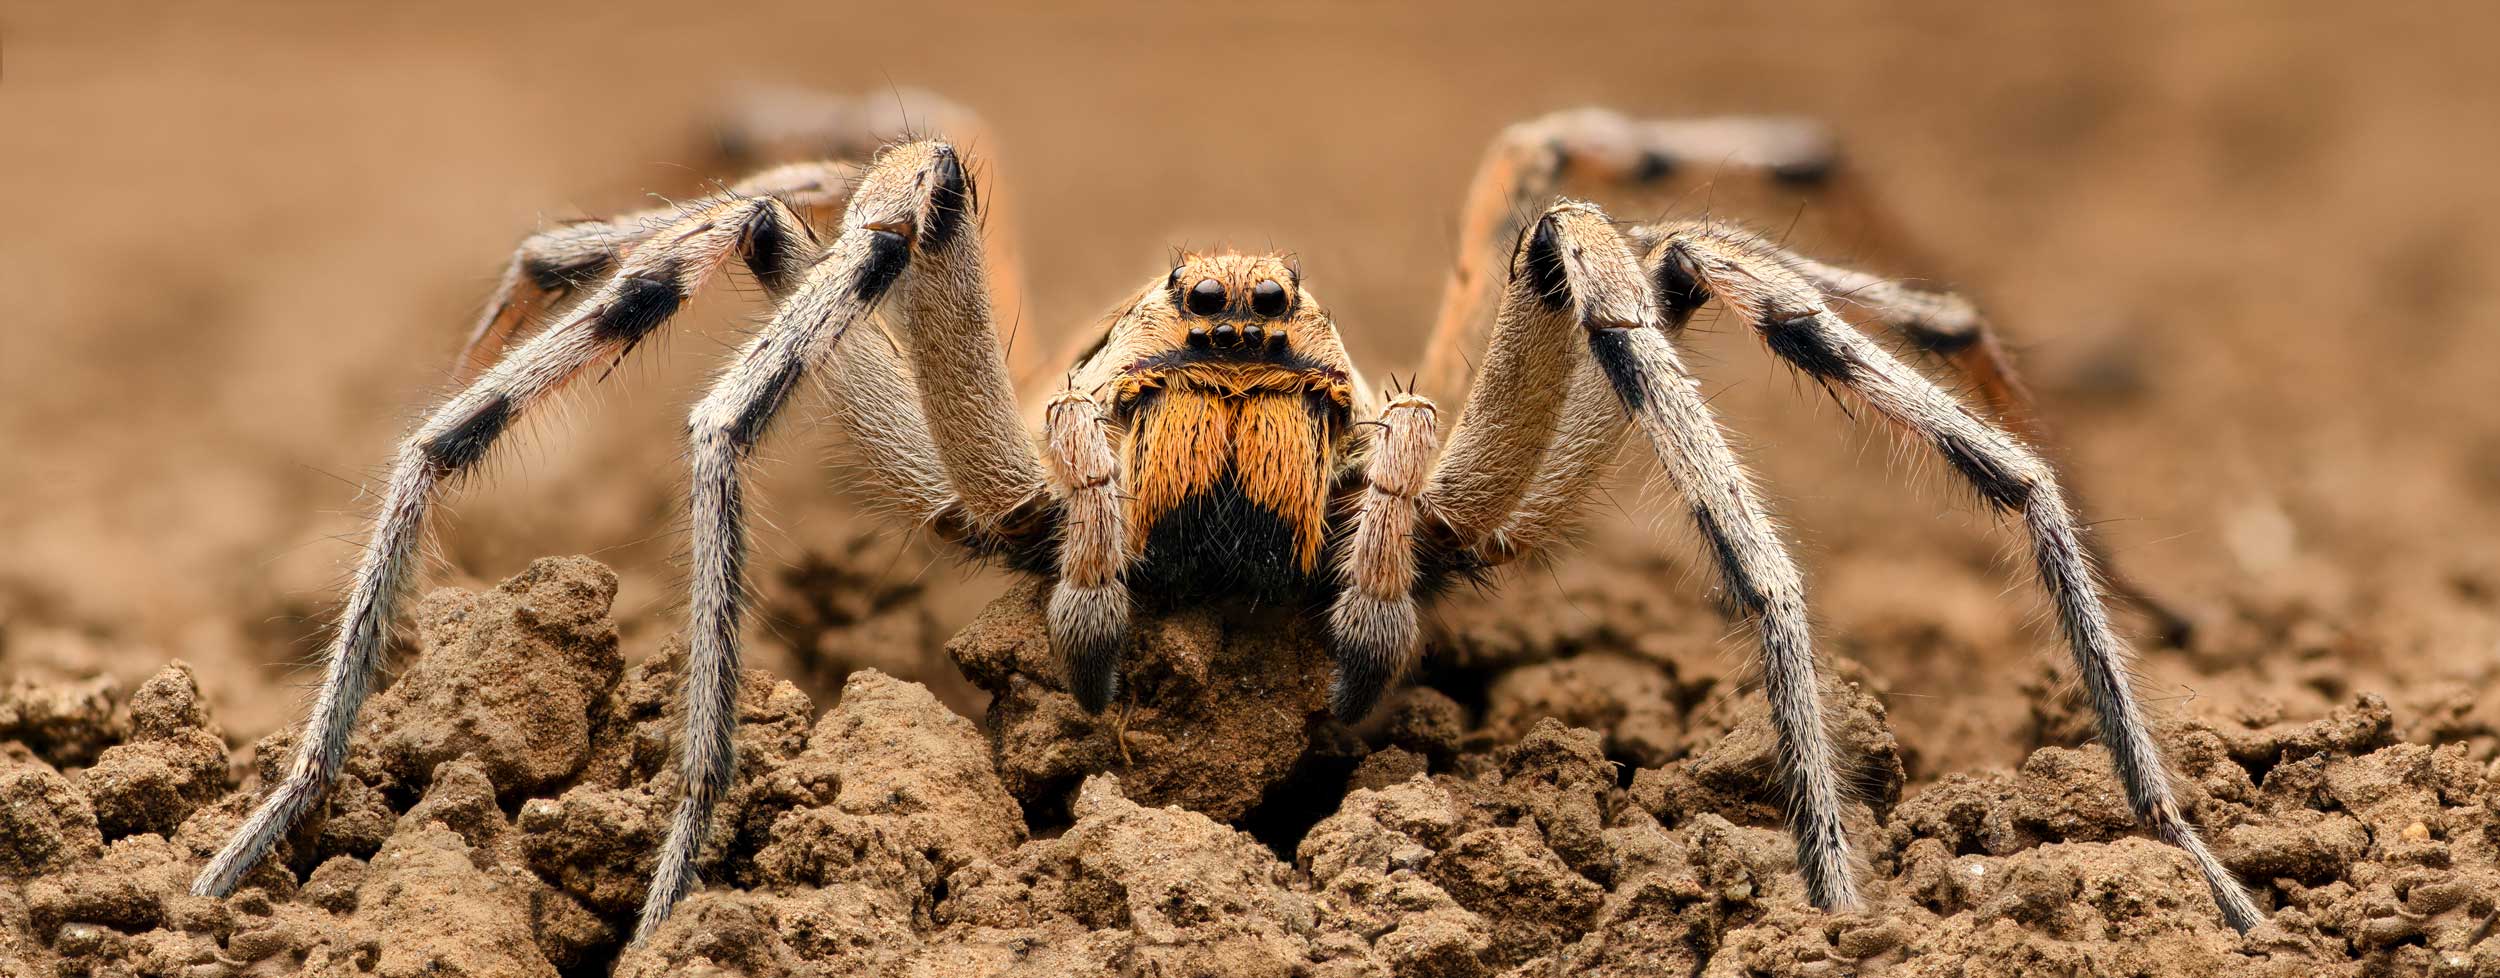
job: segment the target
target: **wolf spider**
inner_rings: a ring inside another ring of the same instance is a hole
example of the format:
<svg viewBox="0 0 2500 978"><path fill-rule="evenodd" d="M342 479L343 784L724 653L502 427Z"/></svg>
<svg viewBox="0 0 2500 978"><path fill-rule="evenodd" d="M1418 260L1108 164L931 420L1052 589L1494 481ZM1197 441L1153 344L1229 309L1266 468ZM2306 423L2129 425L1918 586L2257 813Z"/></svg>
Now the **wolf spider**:
<svg viewBox="0 0 2500 978"><path fill-rule="evenodd" d="M1967 301L1804 258L1744 229L1705 221L1618 225L1592 204L1554 197L1565 177L1635 187L1695 163L1827 191L1835 178L1831 143L1815 126L1775 120L1645 122L1587 109L1514 125L1495 141L1470 190L1460 251L1424 365L1413 384L1384 392L1365 382L1295 262L1272 254L1188 254L1123 300L1026 420L996 331L974 171L953 144L926 138L885 145L860 166L818 161L773 167L709 197L650 212L559 227L525 239L471 340L462 388L400 445L370 542L346 598L324 679L284 777L195 881L194 893L228 894L331 783L414 571L435 494L475 468L516 422L574 380L623 358L735 258L773 303L771 321L724 369L690 417L692 532L682 794L642 910L636 939L647 937L695 882L694 859L717 800L730 788L746 549L741 463L806 381L820 388L860 465L860 489L899 521L1053 582L1045 612L1069 691L1089 711L1113 700L1136 606L1248 598L1321 612L1338 666L1329 699L1342 718L1369 712L1418 654L1420 608L1445 585L1555 548L1635 429L1687 506L1731 606L1756 627L1796 856L1813 903L1834 910L1858 905L1836 750L1826 729L1800 572L1675 348L1694 312L1710 301L1753 329L1772 353L1820 385L1849 395L1937 454L1992 507L2019 520L2137 818L2194 859L2229 925L2246 931L2261 913L2184 818L2125 672L2129 652L2106 613L2090 541L2048 461L1857 330L1835 307L1844 300L1910 344L1953 365L1999 415L2026 426L2028 400L1989 329ZM843 103L825 104L829 143L856 148L873 123ZM1464 391L1465 407L1445 438L1428 392Z"/></svg>

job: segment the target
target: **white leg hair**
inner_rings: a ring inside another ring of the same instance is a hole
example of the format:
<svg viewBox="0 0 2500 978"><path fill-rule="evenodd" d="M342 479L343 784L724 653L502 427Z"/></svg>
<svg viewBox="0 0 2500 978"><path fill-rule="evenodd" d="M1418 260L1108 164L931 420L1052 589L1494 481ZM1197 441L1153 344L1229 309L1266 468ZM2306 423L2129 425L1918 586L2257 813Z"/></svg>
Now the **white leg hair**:
<svg viewBox="0 0 2500 978"><path fill-rule="evenodd" d="M737 88L712 114L711 139L716 172L741 172L786 160L867 159L884 146L938 133L995 166L1002 155L996 135L983 118L964 105L924 89L890 86L853 96L805 88L767 85ZM1012 320L1022 315L1024 302L1023 266L1013 193L984 202L982 209L989 297ZM1027 391L1073 357L1049 360L1054 347L1041 336L1020 336L1007 346L1010 375Z"/></svg>
<svg viewBox="0 0 2500 978"><path fill-rule="evenodd" d="M1403 393L1392 396L1376 422L1365 467L1366 486L1357 504L1354 528L1339 557L1337 572L1340 587L1328 619L1338 670L1331 692L1332 709L1341 719L1354 720L1368 713L1411 666L1420 643L1419 617L1413 594L1417 579L1415 531L1419 500L1441 447L1434 404L1420 395Z"/></svg>
<svg viewBox="0 0 2500 978"><path fill-rule="evenodd" d="M778 267L781 251L806 238L790 209L769 197L712 201L657 232L628 255L605 284L438 409L400 446L371 537L344 606L321 686L296 742L287 774L195 879L192 892L213 897L228 894L325 792L344 758L354 718L372 684L397 616L399 599L412 583L434 492L476 467L514 422L588 369L623 356L672 316L687 296L733 255L744 255L752 266Z"/></svg>
<svg viewBox="0 0 2500 978"><path fill-rule="evenodd" d="M848 487L860 492L870 510L903 526L930 526L960 505L960 499L941 467L919 398L897 344L883 330L865 329L845 340L841 352L812 376L822 376L828 418L841 434L850 454L843 471Z"/></svg>
<svg viewBox="0 0 2500 978"><path fill-rule="evenodd" d="M1555 548L1571 535L1587 512L1589 499L1620 454L1629 420L1619 407L1608 379L1591 363L1576 364L1551 442L1540 464L1540 468L1516 507L1488 537L1474 548L1475 557L1488 565L1499 565Z"/></svg>
<svg viewBox="0 0 2500 978"><path fill-rule="evenodd" d="M693 860L731 773L744 547L737 468L801 379L801 367L862 320L898 284L911 288L906 267L926 258L942 288L983 288L970 185L949 146L924 143L894 148L852 188L836 164L800 164L761 173L736 189L678 210L664 227L640 216L524 244L474 339L492 349L513 341L524 316L513 308L568 289L575 278L613 271L604 285L504 355L435 413L403 444L331 650L329 669L284 778L193 883L200 895L227 894L320 797L342 762L355 715L376 673L402 593L410 586L432 495L480 463L513 422L589 369L623 356L671 317L699 284L737 255L780 306L771 328L745 351L693 417L694 578L684 756L686 795L672 827L638 933L647 934L693 883ZM838 421L874 467L871 489L893 508L930 523L964 507L964 493L949 482L921 405L931 402L925 381L915 391L902 373L900 353L884 342L860 342L826 372L836 408L862 412ZM956 392L969 400L996 398L997 405L954 409L961 428L1014 413L995 341L913 353L934 372L993 378ZM926 296L907 305L938 324L933 336L904 335L924 346L945 346L977 329L987 339L986 304ZM999 477L1037 467L1027 442L991 463L983 501L1041 492ZM794 207L816 210L844 204L843 233L829 246L818 245ZM532 275L531 261L562 263L563 274ZM558 287L520 297L523 278L536 287L542 278ZM1006 443L991 431L984 447Z"/></svg>
<svg viewBox="0 0 2500 978"><path fill-rule="evenodd" d="M1752 241L1754 247L1779 253L1787 266L1823 293L1871 312L1876 320L1915 349L1943 360L1963 379L1992 419L2037 451L2052 445L2051 431L1996 332L1971 301L1951 293L1912 287L1861 271L1830 265L1786 252L1748 233L1722 226L1671 224L1636 230L1634 240L1697 233ZM2193 627L2191 619L2125 574L2110 560L2102 537L2086 537L2086 555L2100 571L2102 586L2149 618L2163 642L2183 644ZM2068 506L2080 508L2069 492Z"/></svg>
<svg viewBox="0 0 2500 978"><path fill-rule="evenodd" d="M794 209L800 220L794 227L800 231L843 203L850 189L850 167L828 161L785 165L749 176L721 194L679 206L657 208L605 220L578 221L527 236L515 250L455 361L453 383L465 385L501 358L509 344L520 341L534 319L564 304L578 288L600 282L612 273L625 254L688 215L751 198L771 197ZM766 262L780 262L784 254L812 260L817 250L812 246L765 254ZM786 283L765 282L768 293L786 294Z"/></svg>
<svg viewBox="0 0 2500 978"><path fill-rule="evenodd" d="M561 305L579 285L599 282L611 272L624 252L654 231L654 221L666 222L679 214L673 209L663 213L647 212L611 221L590 220L578 221L527 236L515 250L454 364L453 383L465 385L501 358L508 345L521 338L522 331L552 305Z"/></svg>
<svg viewBox="0 0 2500 978"><path fill-rule="evenodd" d="M902 284L894 302L906 327L899 337L909 359L938 457L974 525L995 529L1042 492L1044 474L1016 400L999 339L994 331L981 236L971 214L974 201L969 177L950 147L934 156L927 169L928 215L917 224L920 247L910 278Z"/></svg>
<svg viewBox="0 0 2500 978"><path fill-rule="evenodd" d="M905 244L878 239L885 232L859 231L837 240L833 254L718 380L690 417L691 490L688 503L692 525L688 671L685 677L680 765L685 783L683 798L659 857L635 937L642 939L663 921L694 881L693 859L707 833L714 805L730 789L740 659L739 632L744 594L745 532L740 469L760 436L795 391L815 350L840 339L883 296L856 287L860 269L875 262L900 263Z"/></svg>
<svg viewBox="0 0 2500 978"><path fill-rule="evenodd" d="M1630 417L1616 405L1616 391L1610 378L1594 363L1583 363L1575 369L1554 437L1535 477L1516 509L1492 535L1476 548L1477 557L1488 564L1500 564L1547 550L1564 541L1587 510L1588 499L1618 457ZM1693 313L1692 307L1662 304L1663 328L1670 337L1679 335Z"/></svg>
<svg viewBox="0 0 2500 978"><path fill-rule="evenodd" d="M969 288L970 310L935 297L903 302L897 327L914 349L922 405L932 405L937 388L930 375L981 373L977 365L948 364L947 357L987 363L996 383L948 388L961 401L997 400L985 409L954 407L969 424L997 415L1015 416L995 342L988 335L968 181L951 146L926 141L890 148L866 174L842 217L841 231L767 328L722 375L690 418L692 544L688 667L680 760L685 793L661 852L636 931L637 941L655 932L695 882L694 860L710 827L713 809L732 785L746 552L740 468L769 424L787 403L813 361L846 355L842 341L896 288L908 295L936 288ZM1029 440L1001 446L993 438L989 490L1025 497L1042 491L1038 471L1030 485L1005 484L997 473L1039 469ZM975 332L982 343L939 352L919 348ZM946 461L978 464L940 450ZM933 416L931 429L944 432L944 419ZM951 317L982 316L977 323Z"/></svg>
<svg viewBox="0 0 2500 978"><path fill-rule="evenodd" d="M1745 177L1806 198L1814 209L1838 221L1861 248L1909 268L1928 264L1908 233L1846 163L1830 130L1812 121L1771 117L1641 119L1602 109L1577 109L1507 126L1488 148L1464 201L1457 261L1448 282L1417 389L1444 393L1466 385L1474 369L1466 357L1486 346L1505 279L1499 272L1539 209L1567 185L1657 195ZM1791 267L1827 293L1869 310L1883 327L1952 368L1993 416L2034 447L2053 446L2051 434L1996 331L1971 302L1951 293L1911 287L1882 277L1792 256ZM1605 407L1612 396L1602 378L1578 371L1546 456L1515 512L1474 547L1476 558L1495 565L1546 551L1564 540L1618 454L1626 419ZM2106 588L2148 618L2166 642L2182 644L2192 630L2191 619L2122 572L2095 537L2085 539ZM1667 223L1623 228L1640 254L1690 224ZM1696 304L1662 293L1672 337Z"/></svg>
<svg viewBox="0 0 2500 978"><path fill-rule="evenodd" d="M1644 432L1710 550L1732 606L1755 625L1763 656L1763 677L1780 746L1780 780L1801 870L1816 905L1839 910L1858 903L1841 816L1840 758L1824 724L1802 579L1738 461L1666 338L1670 315L1662 312L1650 281L1624 238L1594 205L1565 201L1550 207L1519 243L1492 348L1553 358L1535 370L1489 353L1470 394L1470 405L1513 402L1513 410L1464 414L1423 502L1437 516L1442 473L1461 466L1511 465L1514 471L1538 471L1553 430L1549 413L1538 427L1486 431L1483 425L1533 422L1536 404L1548 412L1602 384L1615 417L1627 417ZM1523 389L1509 387L1521 378L1575 377L1580 383ZM1559 447L1593 452L1602 438L1586 437ZM1548 333L1543 341L1521 334L1530 329ZM1575 426L1602 433L1604 425Z"/></svg>
<svg viewBox="0 0 2500 978"><path fill-rule="evenodd" d="M2127 646L2110 624L2082 532L2048 463L1854 329L1829 308L1825 295L1795 269L1794 259L1751 236L1696 228L1666 237L1651 258L1665 280L1685 277L1755 328L1772 351L1815 380L1845 389L1933 449L1990 504L2022 518L2042 586L2047 591L2099 720L2099 731L2140 821L2194 858L2227 922L2244 933L2263 918L2250 896L2211 853L2179 808L2166 769L2129 683Z"/></svg>
<svg viewBox="0 0 2500 978"><path fill-rule="evenodd" d="M1457 262L1447 283L1417 390L1444 393L1466 387L1479 366L1466 359L1492 341L1507 267L1522 236L1566 184L1654 192L1744 173L1799 189L1827 190L1845 210L1867 210L1844 188L1836 188L1837 142L1826 129L1810 121L1772 117L1640 119L1592 107L1555 113L1507 126L1486 150L1463 204ZM1544 455L1515 508L1471 547L1476 560L1497 565L1546 551L1562 542L1578 524L1590 496L1615 462L1630 420L1618 409L1608 381L1593 367L1576 362ZM1684 318L1669 308L1670 332L1682 329Z"/></svg>
<svg viewBox="0 0 2500 978"><path fill-rule="evenodd" d="M1510 125L1497 135L1478 164L1462 206L1457 260L1448 279L1416 390L1439 397L1466 388L1474 369L1466 358L1486 346L1495 329L1495 312L1517 242L1564 186L1602 184L1620 188L1662 188L1695 171L1716 176L1732 170L1757 171L1773 180L1800 186L1819 185L1831 175L1837 161L1837 143L1824 127L1806 120L1771 117L1743 117L1643 120L1596 107L1554 113Z"/></svg>
<svg viewBox="0 0 2500 978"><path fill-rule="evenodd" d="M1858 906L1849 846L1841 821L1840 755L1825 728L1802 578L1778 537L1775 524L1756 499L1749 475L1736 458L1662 330L1639 328L1598 328L1590 336L1595 354L1684 501L1719 571L1728 601L1755 624L1763 654L1762 680L1779 743L1778 772L1798 861L1811 901L1824 909L1847 910Z"/></svg>

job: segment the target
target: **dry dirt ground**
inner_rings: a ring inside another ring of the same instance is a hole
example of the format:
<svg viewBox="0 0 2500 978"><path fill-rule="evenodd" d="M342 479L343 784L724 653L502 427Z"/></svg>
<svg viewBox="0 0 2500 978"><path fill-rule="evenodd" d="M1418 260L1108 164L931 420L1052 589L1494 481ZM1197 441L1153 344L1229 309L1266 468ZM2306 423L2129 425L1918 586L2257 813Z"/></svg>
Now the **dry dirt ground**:
<svg viewBox="0 0 2500 978"><path fill-rule="evenodd" d="M940 11L439 4L387 13L264 4L0 8L0 182L10 193L0 350L0 975L533 974L1749 975L1754 974L2500 975L2500 412L2488 395L2500 364L2500 127L2492 9L2474 5L2049 5L1604 11L1557 3L1438 11L1290 3L1227 11L951 5ZM711 883L653 943L620 948L666 800L676 605L677 413L757 309L733 288L688 310L669 346L609 379L462 497L392 687L377 697L329 810L231 901L181 891L277 756L364 505L355 489L434 386L506 247L540 222L624 209L697 186L698 126L725 87L754 80L857 91L924 85L978 108L993 126L991 197L1014 201L1029 281L1017 322L1045 335L1090 319L1183 243L1292 248L1373 371L1411 366L1451 253L1457 198L1482 142L1505 121L1590 102L1650 115L1777 110L1829 120L1920 251L1889 255L1818 203L1708 191L1641 206L1746 213L1821 255L1910 271L1972 292L2009 329L2063 439L2063 455L2127 568L2199 618L2192 642L2146 649L2139 670L2196 819L2275 915L2253 935L2229 934L2179 854L2134 834L2006 535L1928 465L1775 369L1733 324L1704 324L1694 356L1806 557L1840 725L1857 754L1870 908L1837 916L1807 909L1762 779L1768 738L1747 660L1685 539L1630 467L1583 553L1448 603L1421 687L1354 730L1317 717L1324 662L1301 641L1204 615L1153 622L1134 707L1088 719L1053 689L1028 587L852 517L808 424L786 425L757 490L772 509L736 794L707 858Z"/></svg>

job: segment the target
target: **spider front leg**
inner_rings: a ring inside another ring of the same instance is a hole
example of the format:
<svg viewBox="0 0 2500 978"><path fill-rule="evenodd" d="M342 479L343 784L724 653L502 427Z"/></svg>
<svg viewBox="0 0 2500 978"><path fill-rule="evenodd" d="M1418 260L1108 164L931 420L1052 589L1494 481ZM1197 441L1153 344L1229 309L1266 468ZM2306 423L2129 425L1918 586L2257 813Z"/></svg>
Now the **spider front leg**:
<svg viewBox="0 0 2500 978"><path fill-rule="evenodd" d="M892 311L919 396L898 418L845 422L871 459L897 454L898 472L880 473L880 483L904 500L938 504L977 537L995 534L1009 516L1044 492L1039 463L1019 422L990 320L969 176L951 145L925 141L882 152L848 203L840 234L778 310L771 324L722 375L690 418L692 544L688 656L681 754L684 794L662 847L636 932L637 941L653 934L695 882L694 862L718 802L732 784L746 549L741 466L815 364L849 358L854 347L876 359L875 330L856 329L883 303ZM896 372L836 366L836 407L852 409L901 399Z"/></svg>
<svg viewBox="0 0 2500 978"><path fill-rule="evenodd" d="M714 111L706 140L719 172L739 172L789 160L865 159L886 144L912 141L928 133L944 133L951 144L972 149L991 172L1001 169L999 139L983 117L969 107L934 92L909 86L883 88L853 96L800 87L764 85L741 87ZM984 260L993 305L1014 324L1024 308L1024 269L1014 193L983 200L979 209L985 240ZM1026 391L1074 356L1048 357L1055 351L1038 336L1023 336L1011 325L1005 352L1011 375Z"/></svg>
<svg viewBox="0 0 2500 978"><path fill-rule="evenodd" d="M1727 177L1754 176L1775 189L1809 191L1854 219L1852 226L1889 240L1892 224L1879 219L1838 164L1837 144L1826 128L1804 120L1764 117L1644 120L1596 108L1556 112L1506 127L1486 151L1465 198L1457 263L1448 281L1417 388L1444 392L1466 388L1475 369L1467 356L1489 344L1518 243L1565 185L1656 195ZM1546 550L1562 542L1582 517L1587 499L1611 469L1630 423L1606 378L1585 361L1576 363L1552 439L1523 498L1474 548L1488 559L1501 563ZM1669 307L1667 330L1680 331L1690 313Z"/></svg>
<svg viewBox="0 0 2500 978"><path fill-rule="evenodd" d="M1481 159L1464 197L1456 262L1446 285L1417 388L1428 392L1464 389L1473 373L1467 356L1488 344L1518 241L1565 187L1657 194L1728 176L1756 174L1780 187L1830 192L1843 186L1836 141L1826 128L1805 120L1771 117L1739 117L1644 120L1597 107L1556 112L1516 123L1498 132ZM1869 212L1860 194L1840 189L1830 202L1859 216ZM1889 240L1890 223L1870 218L1856 222Z"/></svg>
<svg viewBox="0 0 2500 978"><path fill-rule="evenodd" d="M686 218L690 208L671 206L600 220L581 220L527 236L516 248L455 361L453 382L464 385L501 359L509 346L524 339L532 318L565 305L581 287L598 283L614 272L629 252ZM796 212L797 220L755 229L768 238L751 243L761 262L749 264L768 293L777 298L788 293L789 281L768 281L781 272L783 254L813 255L814 248L803 238L815 212L842 204L850 183L839 164L811 161L773 168L743 179L711 202L772 197ZM773 240L768 236L788 231L801 236L796 240ZM704 210L707 202L697 202L691 210Z"/></svg>
<svg viewBox="0 0 2500 978"><path fill-rule="evenodd" d="M398 615L400 600L417 575L418 551L436 493L476 469L513 425L585 372L621 358L672 317L683 301L733 256L741 257L769 283L808 236L794 213L777 199L730 195L690 206L618 260L606 283L435 410L398 450L370 539L346 597L314 705L300 730L285 775L194 881L195 895L228 895L326 791L344 759L355 716L370 689Z"/></svg>
<svg viewBox="0 0 2500 978"><path fill-rule="evenodd" d="M1779 744L1779 776L1800 869L1814 904L1827 909L1849 909L1858 902L1842 815L1839 757L1825 724L1801 577L1741 466L1674 352L1652 284L1620 234L1596 207L1566 201L1547 210L1515 250L1495 332L1448 450L1422 500L1455 538L1491 564L1516 555L1501 548L1499 533L1528 498L1542 459L1554 447L1559 413L1589 388L1564 382L1576 376L1602 380L1616 416L1627 416L1644 432L1714 558L1730 606L1754 624L1763 657L1763 680Z"/></svg>
<svg viewBox="0 0 2500 978"><path fill-rule="evenodd" d="M1700 299L1715 298L1753 327L1774 353L1816 381L1846 390L1933 450L1992 506L2023 521L2042 588L2047 592L2098 717L2099 732L2140 822L2189 854L2207 882L2227 923L2245 933L2264 918L2250 896L2212 854L2179 807L2165 765L2128 681L2129 650L2109 622L2086 536L2049 463L1853 329L1830 309L1826 295L1801 269L1808 265L1751 235L1705 226L1688 226L1666 234L1651 257L1658 276Z"/></svg>
<svg viewBox="0 0 2500 978"><path fill-rule="evenodd" d="M1831 130L1808 120L1772 117L1638 119L1600 108L1552 113L1508 127L1491 143L1470 186L1461 221L1458 262L1449 280L1418 389L1449 392L1465 385L1472 370L1465 355L1484 346L1493 327L1493 308L1504 283L1498 273L1533 215L1566 186L1657 195L1680 192L1697 201L1740 179L1779 198L1795 197L1828 217L1859 247L1904 268L1930 267L1913 239L1845 159ZM2053 446L2047 424L1994 327L1971 302L1953 293L1917 288L1869 274L1790 256L1796 270L1827 292L1872 311L1875 323L1948 366L1978 394L1990 413L2033 445ZM1599 408L1610 398L1602 378L1581 375L1553 446L1527 498L1497 534L1495 550L1525 555L1560 541L1614 458L1625 419ZM2166 643L2182 644L2193 629L2188 617L2125 575L2094 538L2092 556L2116 594L2147 617ZM1674 225L1644 225L1624 232L1644 254ZM1671 320L1696 307L1661 294Z"/></svg>

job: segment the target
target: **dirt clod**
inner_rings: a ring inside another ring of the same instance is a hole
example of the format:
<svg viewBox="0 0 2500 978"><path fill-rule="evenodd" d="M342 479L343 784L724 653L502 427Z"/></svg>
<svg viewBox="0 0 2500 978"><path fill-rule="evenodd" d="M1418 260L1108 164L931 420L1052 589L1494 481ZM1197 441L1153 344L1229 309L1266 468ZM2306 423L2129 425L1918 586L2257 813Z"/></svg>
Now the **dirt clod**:
<svg viewBox="0 0 2500 978"><path fill-rule="evenodd" d="M1329 661L1320 643L1297 624L1283 630L1253 627L1198 608L1142 621L1124 670L1123 695L1101 714L1087 714L1062 687L1063 671L1041 624L1045 587L1029 582L1014 586L946 647L970 679L993 696L988 718L1001 779L1028 808L1064 811L1075 788L1089 772L1124 771L1124 791L1149 804L1177 804L1229 821L1256 806L1270 788L1290 776L1328 719L1325 695Z"/></svg>
<svg viewBox="0 0 2500 978"><path fill-rule="evenodd" d="M71 684L44 685L23 679L0 680L0 742L16 742L49 765L64 766L88 763L121 735L123 726L113 707L111 683L100 679Z"/></svg>
<svg viewBox="0 0 2500 978"><path fill-rule="evenodd" d="M1598 653L1511 665L1480 688L1407 690L1369 727L1337 726L1319 706L1325 658L1283 636L1197 614L1149 624L1130 668L1139 703L1088 717L1058 690L1029 587L1008 595L952 646L972 677L1001 693L984 726L951 711L925 687L871 670L854 671L822 714L796 686L758 671L742 676L739 777L701 854L704 887L646 944L623 946L677 789L671 757L683 648L671 639L626 668L608 614L614 578L595 562L547 559L482 595L443 591L428 600L424 646L354 743L352 766L317 817L228 900L189 896L187 882L254 798L229 780L221 729L179 662L130 691L26 688L20 702L128 704L64 729L114 730L86 767L62 769L23 745L0 757L0 965L66 975L305 971L324 974L964 976L1030 973L1452 978L1889 973L2484 975L2500 972L2488 931L2500 907L2500 776L2472 743L2408 743L2405 712L2365 693L2297 722L2267 708L2196 714L2161 728L2188 808L2273 914L2246 938L2224 929L2187 855L2140 833L2100 747L2040 746L2016 765L1914 781L1879 687L1845 661L1828 696L1832 729L1858 760L1853 839L1865 855L1867 908L1833 915L1808 906L1769 778L1775 749L1758 698L1638 656ZM1286 832L1273 815L1280 790L1312 814ZM253 751L266 779L291 741L275 735Z"/></svg>
<svg viewBox="0 0 2500 978"><path fill-rule="evenodd" d="M526 571L481 594L437 591L422 603L417 614L428 655L422 656L365 708L363 724L370 734L348 768L378 787L422 789L438 764L465 756L476 756L501 795L512 796L570 778L589 756L593 708L617 681L622 668L614 623L606 617L617 588L614 572L584 558L549 558L532 563Z"/></svg>
<svg viewBox="0 0 2500 978"><path fill-rule="evenodd" d="M224 735L210 724L189 665L177 661L142 685L129 702L131 733L129 741L105 749L93 765L79 775L80 785L94 807L98 824L107 840L146 831L168 836L195 810L224 792L227 764Z"/></svg>

